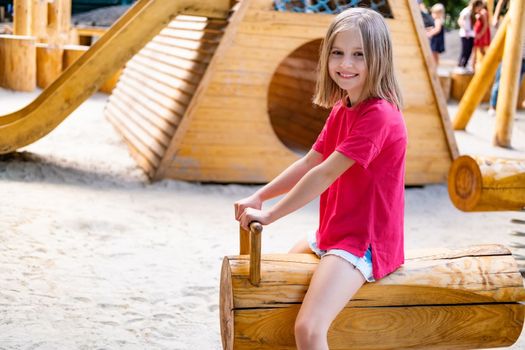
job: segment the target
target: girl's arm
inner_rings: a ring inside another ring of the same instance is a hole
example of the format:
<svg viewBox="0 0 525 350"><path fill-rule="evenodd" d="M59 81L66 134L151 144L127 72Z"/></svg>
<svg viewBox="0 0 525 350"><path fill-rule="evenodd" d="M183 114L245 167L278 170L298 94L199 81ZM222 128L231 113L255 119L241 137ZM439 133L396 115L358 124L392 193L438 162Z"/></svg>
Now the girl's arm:
<svg viewBox="0 0 525 350"><path fill-rule="evenodd" d="M250 222L257 221L264 225L269 224L286 215L302 207L321 194L342 174L353 165L355 161L336 151L331 154L324 162L314 167L303 176L285 197L268 210L264 211L251 208L245 209L240 216L240 222L242 227L247 228Z"/></svg>
<svg viewBox="0 0 525 350"><path fill-rule="evenodd" d="M236 220L239 220L241 215L246 208L253 208L260 209L264 201L288 192L308 171L322 162L322 154L312 149L306 155L295 162L286 169L269 183L250 196L240 200L234 203L235 215Z"/></svg>
<svg viewBox="0 0 525 350"><path fill-rule="evenodd" d="M458 22L457 20L458 25L462 28L464 28L465 24L465 15L463 12L458 18Z"/></svg>
<svg viewBox="0 0 525 350"><path fill-rule="evenodd" d="M427 35L429 38L437 34L441 31L442 25L442 21L440 18L436 18L434 22L434 26L433 28L428 30L427 33Z"/></svg>

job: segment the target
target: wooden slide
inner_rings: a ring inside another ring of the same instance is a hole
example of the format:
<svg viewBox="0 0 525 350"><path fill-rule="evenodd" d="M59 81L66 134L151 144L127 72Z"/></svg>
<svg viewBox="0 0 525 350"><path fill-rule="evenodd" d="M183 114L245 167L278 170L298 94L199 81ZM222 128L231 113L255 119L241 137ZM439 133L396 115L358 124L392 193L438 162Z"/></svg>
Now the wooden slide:
<svg viewBox="0 0 525 350"><path fill-rule="evenodd" d="M308 150L323 126L328 111L314 107L311 102L315 84L319 45L334 15L315 13L276 12L273 0L246 0L238 3L227 22L214 19L180 16L173 21L127 64L106 108L106 116L122 134L137 162L152 179L170 178L196 181L257 183L268 181ZM444 182L453 159L457 157L457 148L450 124L445 100L434 69L430 50L417 4L411 0L389 0L382 3L380 12L384 14L393 38L395 65L406 105L403 110L409 133L406 183L411 185Z"/></svg>
<svg viewBox="0 0 525 350"><path fill-rule="evenodd" d="M184 14L222 18L226 17L230 8L230 0L140 0L117 21L103 37L99 40L78 60L70 67L33 102L19 111L0 117L0 154L12 152L37 140L49 133L94 92L148 42L178 14Z"/></svg>

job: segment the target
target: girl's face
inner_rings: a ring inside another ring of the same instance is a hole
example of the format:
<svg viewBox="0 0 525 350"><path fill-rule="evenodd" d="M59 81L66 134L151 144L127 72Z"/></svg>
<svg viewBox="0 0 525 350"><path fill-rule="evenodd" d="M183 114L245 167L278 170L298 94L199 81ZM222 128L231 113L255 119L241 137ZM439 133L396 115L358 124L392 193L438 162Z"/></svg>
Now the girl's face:
<svg viewBox="0 0 525 350"><path fill-rule="evenodd" d="M358 102L364 87L368 74L360 32L356 27L336 34L329 56L328 65L329 75L338 86L347 92L353 106Z"/></svg>

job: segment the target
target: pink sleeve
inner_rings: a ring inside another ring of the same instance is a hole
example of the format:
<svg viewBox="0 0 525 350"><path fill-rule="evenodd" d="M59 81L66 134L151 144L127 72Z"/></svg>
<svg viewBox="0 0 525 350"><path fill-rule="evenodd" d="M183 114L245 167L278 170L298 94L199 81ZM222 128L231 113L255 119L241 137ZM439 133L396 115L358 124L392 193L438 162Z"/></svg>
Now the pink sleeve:
<svg viewBox="0 0 525 350"><path fill-rule="evenodd" d="M385 112L378 108L372 107L365 109L354 124L350 133L337 147L336 150L359 164L366 169L379 153L385 141L387 135L386 128Z"/></svg>

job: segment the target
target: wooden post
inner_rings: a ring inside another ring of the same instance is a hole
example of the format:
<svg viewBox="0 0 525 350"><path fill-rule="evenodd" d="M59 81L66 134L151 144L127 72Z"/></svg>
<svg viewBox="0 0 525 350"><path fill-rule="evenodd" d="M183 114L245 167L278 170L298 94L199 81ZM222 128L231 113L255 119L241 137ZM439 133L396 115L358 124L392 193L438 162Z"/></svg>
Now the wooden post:
<svg viewBox="0 0 525 350"><path fill-rule="evenodd" d="M240 228L240 254L243 255L250 254L249 280L252 285L257 285L260 283L261 275L260 269L261 261L261 235L263 227L260 223L256 222L251 222L249 232L241 227Z"/></svg>
<svg viewBox="0 0 525 350"><path fill-rule="evenodd" d="M250 225L250 268L249 273L250 277L249 279L251 284L255 286L259 285L261 278L261 243L262 225L257 222L252 222Z"/></svg>
<svg viewBox="0 0 525 350"><path fill-rule="evenodd" d="M499 91L496 108L496 130L494 138L494 144L503 147L510 147L513 121L515 114L517 100L519 89L519 76L521 64L523 41L523 32L525 28L525 0L511 0L508 16L510 20L507 30L507 37L505 41L505 54L503 58Z"/></svg>
<svg viewBox="0 0 525 350"><path fill-rule="evenodd" d="M48 30L49 42L58 45L64 45L69 43L71 22L71 0L53 0L48 3Z"/></svg>
<svg viewBox="0 0 525 350"><path fill-rule="evenodd" d="M27 36L0 35L0 86L9 89L17 91L33 91L36 87L36 53L35 38Z"/></svg>
<svg viewBox="0 0 525 350"><path fill-rule="evenodd" d="M500 60L502 56L509 16L506 16L503 21L498 31L487 52L480 69L476 73L473 78L461 100L459 106L456 116L453 122L453 126L455 130L464 130L466 127L474 111L481 101L488 88L490 87L494 77Z"/></svg>
<svg viewBox="0 0 525 350"><path fill-rule="evenodd" d="M62 67L63 49L59 47L41 43L36 43L37 51L37 86L43 89L47 88L62 72Z"/></svg>
<svg viewBox="0 0 525 350"><path fill-rule="evenodd" d="M13 27L13 35L26 36L31 35L32 7L32 0L14 0Z"/></svg>
<svg viewBox="0 0 525 350"><path fill-rule="evenodd" d="M37 38L37 42L45 42L47 39L47 0L32 0L31 29L31 35Z"/></svg>

